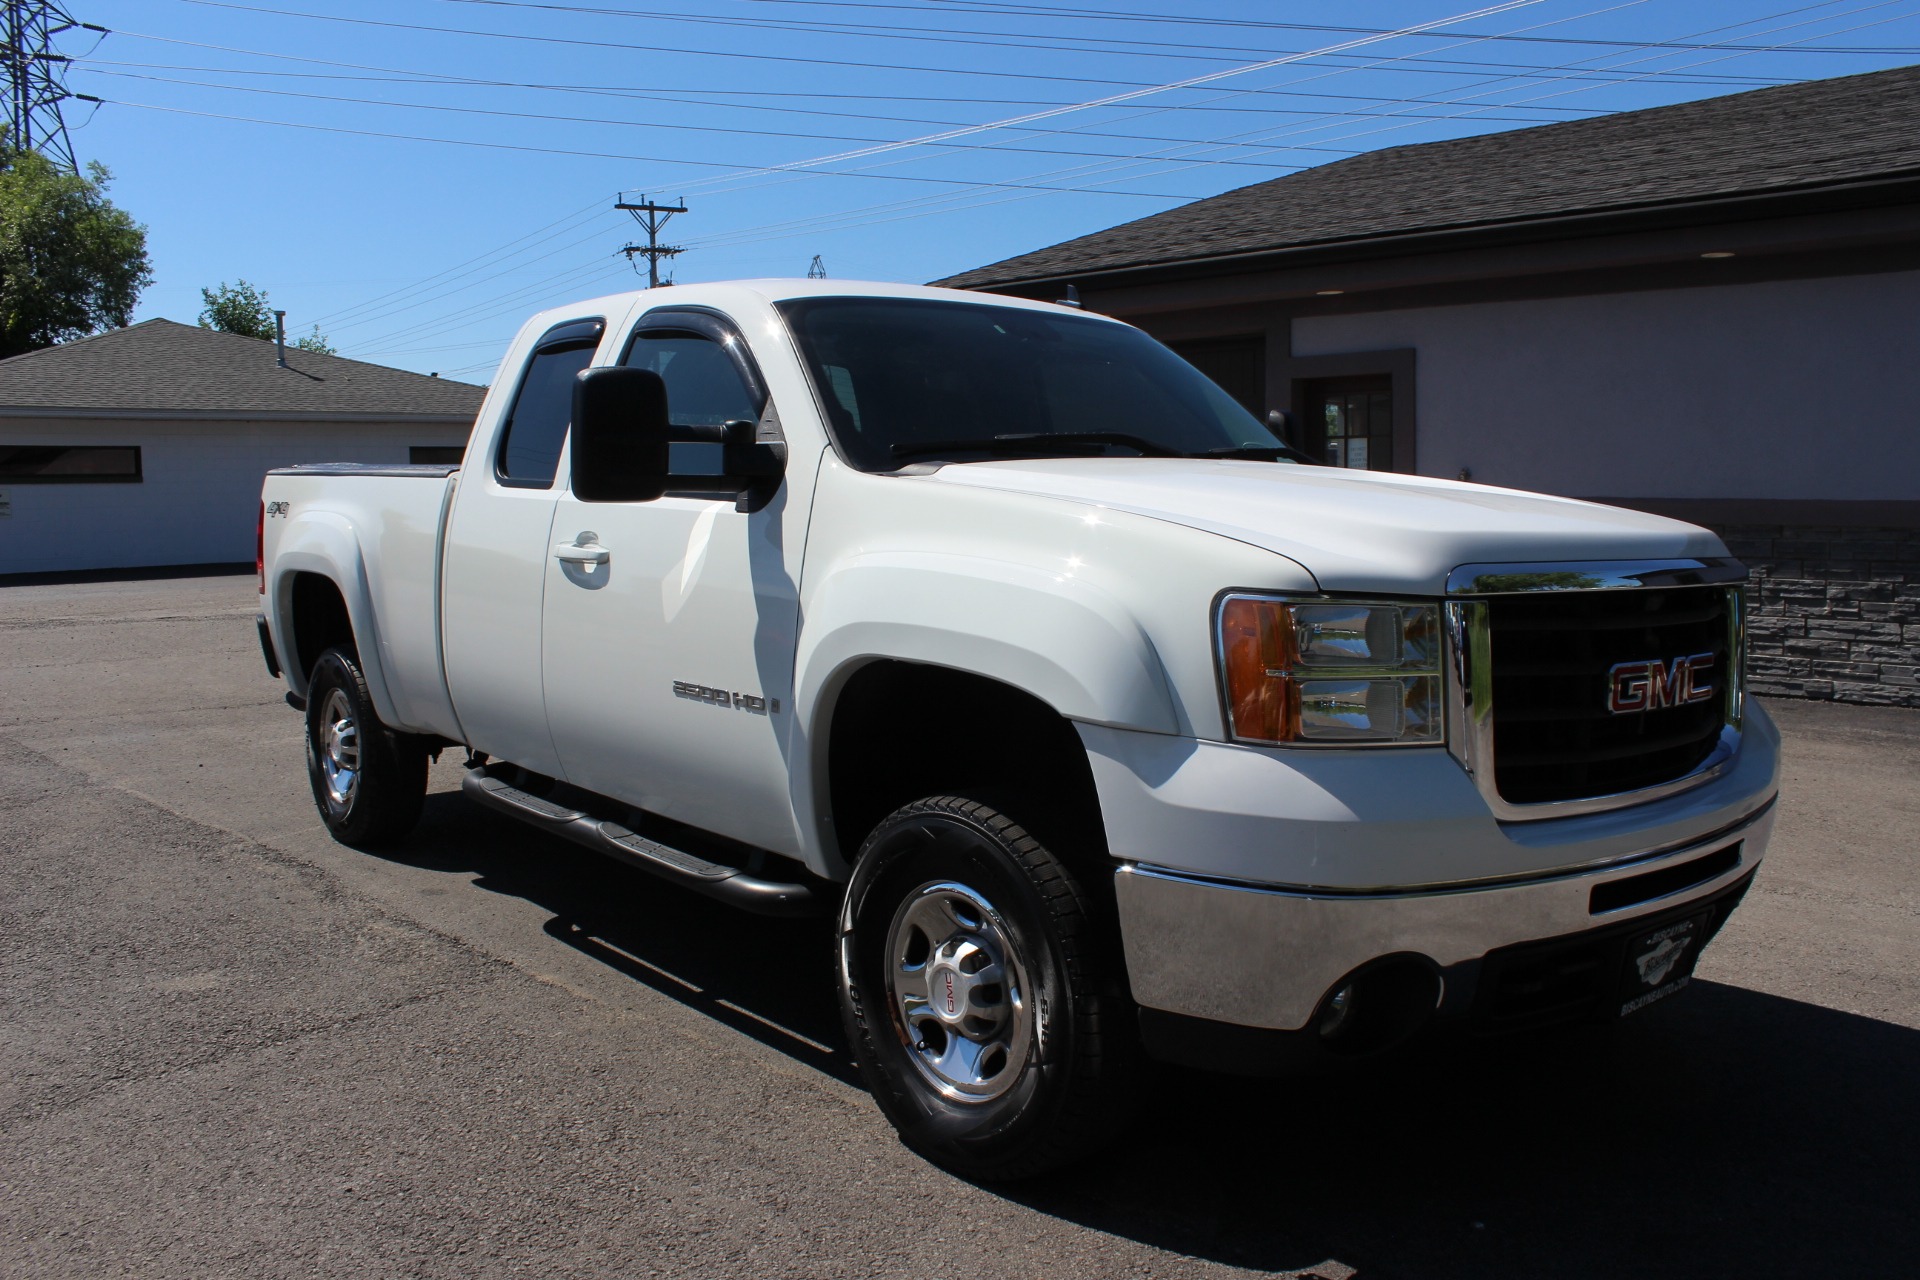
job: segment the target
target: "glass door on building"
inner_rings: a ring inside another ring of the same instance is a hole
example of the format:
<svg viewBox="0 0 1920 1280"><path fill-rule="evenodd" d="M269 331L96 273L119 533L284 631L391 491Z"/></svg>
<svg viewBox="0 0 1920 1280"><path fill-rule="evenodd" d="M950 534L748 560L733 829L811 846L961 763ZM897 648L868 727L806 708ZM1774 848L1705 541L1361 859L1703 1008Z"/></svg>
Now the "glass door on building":
<svg viewBox="0 0 1920 1280"><path fill-rule="evenodd" d="M1383 374L1313 380L1307 384L1302 428L1306 450L1333 466L1386 471L1392 469L1392 389L1390 376Z"/></svg>

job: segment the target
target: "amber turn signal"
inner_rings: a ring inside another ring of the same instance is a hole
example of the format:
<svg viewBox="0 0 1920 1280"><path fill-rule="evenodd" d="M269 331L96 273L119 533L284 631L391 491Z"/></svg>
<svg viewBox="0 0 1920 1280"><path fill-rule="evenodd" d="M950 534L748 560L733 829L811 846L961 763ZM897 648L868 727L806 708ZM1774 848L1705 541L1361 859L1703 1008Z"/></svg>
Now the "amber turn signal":
<svg viewBox="0 0 1920 1280"><path fill-rule="evenodd" d="M1285 677L1297 661L1291 617L1285 604L1278 601L1234 596L1223 604L1221 628L1227 700L1234 737L1282 743L1298 737L1299 721L1298 686Z"/></svg>

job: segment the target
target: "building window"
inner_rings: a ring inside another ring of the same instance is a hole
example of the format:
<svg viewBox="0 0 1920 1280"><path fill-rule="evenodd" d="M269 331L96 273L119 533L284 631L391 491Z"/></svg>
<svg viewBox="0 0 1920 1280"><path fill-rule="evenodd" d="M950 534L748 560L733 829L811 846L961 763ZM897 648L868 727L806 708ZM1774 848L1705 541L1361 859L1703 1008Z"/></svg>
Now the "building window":
<svg viewBox="0 0 1920 1280"><path fill-rule="evenodd" d="M139 483L142 478L141 449L137 446L7 446L0 446L0 482L26 484Z"/></svg>
<svg viewBox="0 0 1920 1280"><path fill-rule="evenodd" d="M1293 443L1329 465L1412 474L1417 472L1416 425L1416 351L1408 348L1311 355L1287 355L1276 368L1273 381L1282 388L1295 425Z"/></svg>
<svg viewBox="0 0 1920 1280"><path fill-rule="evenodd" d="M1306 414L1302 425L1306 449L1330 465L1355 469L1389 471L1394 469L1392 379L1388 374L1311 380L1306 389Z"/></svg>
<svg viewBox="0 0 1920 1280"><path fill-rule="evenodd" d="M409 451L409 462L416 465L423 464L444 464L461 465L464 457L464 446L410 446Z"/></svg>

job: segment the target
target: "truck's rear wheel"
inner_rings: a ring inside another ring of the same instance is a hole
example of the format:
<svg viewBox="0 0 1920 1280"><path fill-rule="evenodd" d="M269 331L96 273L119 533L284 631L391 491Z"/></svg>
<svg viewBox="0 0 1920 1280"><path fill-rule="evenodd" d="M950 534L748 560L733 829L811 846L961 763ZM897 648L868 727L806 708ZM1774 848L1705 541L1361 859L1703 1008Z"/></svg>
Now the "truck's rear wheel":
<svg viewBox="0 0 1920 1280"><path fill-rule="evenodd" d="M938 1164L972 1177L1014 1179L1072 1161L1117 1134L1141 1070L1133 1014L1120 971L1090 898L1065 866L1020 826L994 809L966 798L947 796L918 800L879 824L863 848L843 907L839 955L841 1008L857 1060L880 1107L908 1143Z"/></svg>
<svg viewBox="0 0 1920 1280"><path fill-rule="evenodd" d="M389 729L377 718L362 675L350 652L334 647L324 652L314 666L307 692L307 760L311 786L320 815L334 838L353 847L375 847L396 841L414 826L423 805L427 778L427 750L416 738Z"/></svg>

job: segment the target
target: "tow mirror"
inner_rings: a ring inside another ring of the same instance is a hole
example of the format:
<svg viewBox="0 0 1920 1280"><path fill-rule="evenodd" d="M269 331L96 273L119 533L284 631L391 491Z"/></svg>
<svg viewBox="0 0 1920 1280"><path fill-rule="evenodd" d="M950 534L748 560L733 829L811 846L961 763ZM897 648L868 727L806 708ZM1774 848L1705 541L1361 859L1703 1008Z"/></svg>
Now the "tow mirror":
<svg viewBox="0 0 1920 1280"><path fill-rule="evenodd" d="M640 502L657 500L667 492L669 476L669 421L666 389L660 375L649 370L623 366L587 368L574 382L571 425L571 481L573 496L584 502Z"/></svg>

